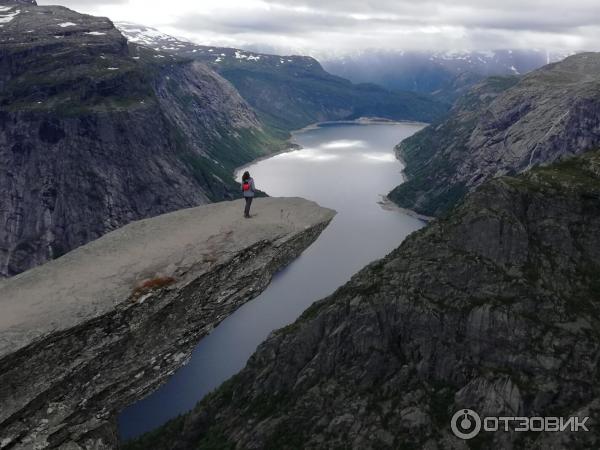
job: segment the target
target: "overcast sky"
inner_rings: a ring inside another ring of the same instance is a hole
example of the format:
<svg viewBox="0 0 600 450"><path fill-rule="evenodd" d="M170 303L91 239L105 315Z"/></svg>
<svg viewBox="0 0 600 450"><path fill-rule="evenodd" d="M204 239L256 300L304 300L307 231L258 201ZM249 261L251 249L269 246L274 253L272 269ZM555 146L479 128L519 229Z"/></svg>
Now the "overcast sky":
<svg viewBox="0 0 600 450"><path fill-rule="evenodd" d="M38 0L39 4L61 4L81 12L107 16L114 21L129 21L155 27L166 33L188 38L202 44L232 46L273 52L309 54L318 57L355 52L374 48L400 50L420 49L433 50L449 50L531 48L566 51L600 49L600 0L412 0L125 0L62 0L56 1Z"/></svg>

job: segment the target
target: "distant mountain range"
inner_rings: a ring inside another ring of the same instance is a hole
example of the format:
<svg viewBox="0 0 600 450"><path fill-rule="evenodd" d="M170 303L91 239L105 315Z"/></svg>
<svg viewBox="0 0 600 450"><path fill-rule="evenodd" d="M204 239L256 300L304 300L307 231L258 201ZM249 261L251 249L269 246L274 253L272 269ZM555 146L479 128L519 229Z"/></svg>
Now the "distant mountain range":
<svg viewBox="0 0 600 450"><path fill-rule="evenodd" d="M386 51L374 50L336 58L323 59L322 63L325 69L334 74L358 83L375 83L393 90L407 90L432 94L442 101L452 102L470 86L488 76L505 75L519 75L527 73L544 65L564 59L569 53L540 50L453 51L441 52L411 51Z"/></svg>
<svg viewBox="0 0 600 450"><path fill-rule="evenodd" d="M472 86L489 76L520 75L525 74L546 64L559 61L567 57L570 53L541 50L450 51L442 52L410 51L387 51L375 50L334 58L325 58L320 62L307 56L277 56L231 48L203 46L165 34L153 28L126 22L117 22L117 26L130 41L151 47L156 50L195 58L208 63L234 83L243 96L246 85L239 77L260 68L274 74L291 74L299 68L312 77L323 77L335 85L335 79L331 74L357 84L378 85L388 90L426 94L447 105L452 103ZM273 115L281 115L281 111L272 111L271 99L252 102L260 94L254 91L243 97L259 110L263 110L270 119L275 119L274 123L279 124L279 120ZM436 115L439 111L423 104L418 112L427 120L428 110L433 111L429 116ZM298 111L295 124L286 126L294 128L303 120L303 114ZM382 96L381 89L371 86L370 95ZM419 104L413 99L403 99L415 107ZM356 100L369 108L367 99ZM306 97L309 92L302 88L301 93ZM251 76L252 82L259 81L256 76Z"/></svg>
<svg viewBox="0 0 600 450"><path fill-rule="evenodd" d="M405 119L430 121L444 114L447 107L432 99L429 95L410 92L393 92L373 84L354 84L343 78L329 74L316 59L305 56L280 56L251 52L238 49L199 45L164 34L155 29L136 24L117 22L117 26L130 42L146 46L166 55L176 55L202 61L232 83L244 98L257 112L263 121L273 128L285 132L324 120L350 119L365 116L376 116L394 119Z"/></svg>
<svg viewBox="0 0 600 450"><path fill-rule="evenodd" d="M449 209L469 191L491 178L502 175L520 173L538 165L551 163L564 157L600 147L600 53L581 53L567 58L563 61L545 66L524 76L492 77L483 81L458 100L447 118L426 128L400 144L399 153L407 165L405 170L408 180L393 191L389 196L398 204L428 215L440 215Z"/></svg>

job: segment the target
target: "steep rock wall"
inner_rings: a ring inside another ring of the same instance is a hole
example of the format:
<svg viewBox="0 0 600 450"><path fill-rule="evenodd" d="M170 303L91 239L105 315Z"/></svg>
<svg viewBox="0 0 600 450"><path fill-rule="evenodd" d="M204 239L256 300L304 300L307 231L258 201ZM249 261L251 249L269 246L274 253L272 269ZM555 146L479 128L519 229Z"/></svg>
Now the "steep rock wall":
<svg viewBox="0 0 600 450"><path fill-rule="evenodd" d="M582 53L543 67L522 77L493 77L476 86L457 102L447 118L430 126L401 143L398 148L399 155L406 163L407 182L390 192L390 198L400 205L424 214L438 216L449 210L467 193L491 178L520 173L540 165L550 164L561 159L596 148L600 145L600 53Z"/></svg>
<svg viewBox="0 0 600 450"><path fill-rule="evenodd" d="M0 276L11 276L59 256L129 222L175 210L240 196L232 177L233 168L271 151L273 147L252 110L227 81L202 64L131 46L108 19L80 14L61 6L12 6L5 14L16 14L0 30L0 188L3 198L0 214Z"/></svg>

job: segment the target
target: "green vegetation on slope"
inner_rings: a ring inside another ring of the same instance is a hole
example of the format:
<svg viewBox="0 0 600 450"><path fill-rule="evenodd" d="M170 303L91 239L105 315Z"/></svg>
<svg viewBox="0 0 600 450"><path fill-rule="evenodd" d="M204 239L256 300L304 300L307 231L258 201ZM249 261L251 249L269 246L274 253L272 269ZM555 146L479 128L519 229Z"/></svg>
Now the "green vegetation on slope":
<svg viewBox="0 0 600 450"><path fill-rule="evenodd" d="M148 51L143 52L145 57L137 61L129 57L126 41L108 21L102 22L91 16L85 16L61 7L39 7L33 11L20 14L1 30L6 39L3 43L3 70L8 70L0 94L0 108L7 111L50 111L63 117L94 112L116 111L139 107L152 98L151 80L160 64ZM56 22L61 20L73 20L79 23L74 31L56 31ZM37 30L33 36L22 31L28 27ZM84 30L92 30L100 35L92 35Z"/></svg>
<svg viewBox="0 0 600 450"><path fill-rule="evenodd" d="M429 96L405 92L391 92L377 86L368 84L354 85L348 81L331 75L320 69L310 66L309 70L290 67L274 70L269 66L260 66L255 63L248 63L227 67L216 67L224 77L230 81L267 124L283 132L301 128L312 123L330 120L352 119L364 116L373 116L401 120L429 121L439 117L446 112L445 106L432 100Z"/></svg>
<svg viewBox="0 0 600 450"><path fill-rule="evenodd" d="M519 77L490 77L459 99L445 120L432 124L399 144L397 151L406 165L404 172L408 180L390 192L389 198L398 205L428 216L440 216L464 197L468 190L464 183L451 183L447 181L453 177L458 165L468 153L466 144L471 134L477 125L481 111L495 96L518 83Z"/></svg>
<svg viewBox="0 0 600 450"><path fill-rule="evenodd" d="M172 419L158 429L147 433L139 438L128 441L120 446L121 450L170 450L177 437L182 434L185 418L186 417L181 415L173 419Z"/></svg>
<svg viewBox="0 0 600 450"><path fill-rule="evenodd" d="M283 141L262 130L242 130L236 134L224 132L214 139L213 143L209 148L210 156L199 155L189 151L183 150L180 154L181 159L191 168L193 175L200 184L204 186L211 201L220 201L226 198L236 198L241 197L239 185L233 178L232 173L238 167L255 159L280 150L285 146Z"/></svg>
<svg viewBox="0 0 600 450"><path fill-rule="evenodd" d="M600 136L597 132L600 115L600 53L581 53L554 64L550 64L521 77L492 77L476 86L458 101L446 119L427 128L400 144L399 152L406 162L408 181L391 192L389 197L401 206L429 215L439 215L447 211L466 193L490 178L527 171L536 166L552 163L564 157L585 152L600 145Z"/></svg>

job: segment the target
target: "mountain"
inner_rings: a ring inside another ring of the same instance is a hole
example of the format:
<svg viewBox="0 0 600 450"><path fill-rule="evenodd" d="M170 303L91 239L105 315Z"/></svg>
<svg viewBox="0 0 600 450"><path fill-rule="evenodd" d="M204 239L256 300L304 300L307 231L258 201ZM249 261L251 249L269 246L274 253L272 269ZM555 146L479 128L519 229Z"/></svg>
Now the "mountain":
<svg viewBox="0 0 600 450"><path fill-rule="evenodd" d="M152 28L130 23L116 23L122 33L132 42L147 46L166 55L180 55L204 62L232 83L248 103L254 108L265 123L284 133L316 122L357 118L363 116L375 116L393 119L419 120L428 122L446 113L447 107L427 95L408 92L393 92L372 84L353 84L348 80L328 74L314 58L303 56L275 56L229 48L202 46L164 34Z"/></svg>
<svg viewBox="0 0 600 450"><path fill-rule="evenodd" d="M465 201L446 217L409 236L400 247L381 260L366 267L332 295L312 305L294 324L273 333L261 344L244 369L203 400L193 411L125 448L184 449L247 448L282 449L308 448L415 449L471 448L522 449L597 448L599 437L597 431L552 433L484 432L467 443L453 436L450 427L451 416L466 407L482 416L537 417L589 417L588 426L600 420L599 366L600 338L600 151L594 152L547 167L537 168L522 175L491 180L466 197Z"/></svg>
<svg viewBox="0 0 600 450"><path fill-rule="evenodd" d="M3 200L0 210L0 276L10 276L54 258L131 221L182 208L235 197L240 195L232 177L233 168L279 148L282 143L269 135L252 109L226 80L205 66L192 60L162 54L140 46L130 45L109 19L80 14L60 6L36 6L34 2L4 1L0 9L0 188Z"/></svg>
<svg viewBox="0 0 600 450"><path fill-rule="evenodd" d="M433 94L437 99L451 103L471 86L488 76L516 75L525 74L546 64L564 59L567 55L562 53L537 50L518 50L429 52L425 51L391 51L373 50L324 60L323 65L329 72L348 79L356 83L375 83L392 90L405 90Z"/></svg>
<svg viewBox="0 0 600 450"><path fill-rule="evenodd" d="M391 192L389 197L400 205L427 215L440 215L449 209L467 192L492 177L523 172L537 165L550 163L566 156L580 153L600 145L600 53L582 53L542 68L522 77L492 77L479 84L457 102L446 119L430 126L401 143L398 150L400 156L406 163L405 173L409 180Z"/></svg>

